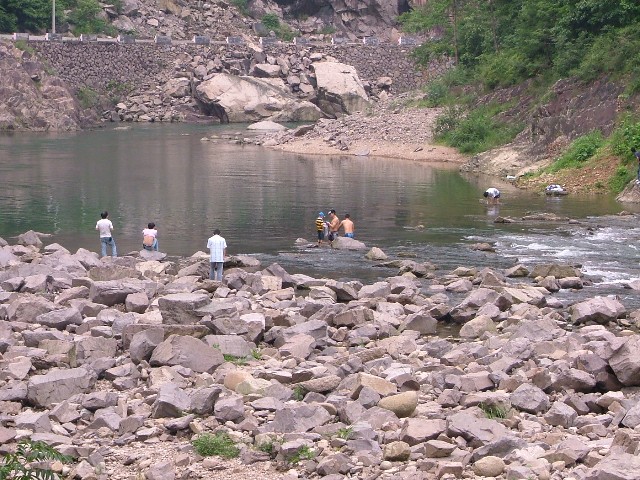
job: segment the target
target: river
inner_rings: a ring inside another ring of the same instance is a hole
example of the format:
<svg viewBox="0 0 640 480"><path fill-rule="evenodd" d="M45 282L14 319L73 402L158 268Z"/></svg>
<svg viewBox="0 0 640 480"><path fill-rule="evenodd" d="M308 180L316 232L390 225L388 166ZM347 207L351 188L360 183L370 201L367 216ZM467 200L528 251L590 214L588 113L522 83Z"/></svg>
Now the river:
<svg viewBox="0 0 640 480"><path fill-rule="evenodd" d="M229 246L229 254L255 254L265 265L276 261L292 273L371 281L388 274L362 259L362 253L339 252L326 248L297 249L294 244L297 237L315 241L314 222L318 212L335 208L340 216L347 212L355 222L357 238L370 246L378 246L391 256L406 252L438 265L442 272L460 265L498 267L554 261L580 264L596 283L597 293L619 295L627 306L640 306L637 296L620 285L639 276L638 249L640 230L634 217L615 216L623 209L638 213L640 207L618 204L611 195L548 197L518 190L507 182L481 176L460 174L454 164L432 165L417 162L368 157L295 155L231 142L227 140L203 141L204 136L248 136L242 125L200 126L181 124L135 124L125 128L108 128L69 134L0 134L0 236L8 240L29 229L52 234L51 242L58 242L73 251L80 247L100 251L95 225L102 210L109 210L120 255L140 249L141 231L151 220L158 226L161 250L175 257L205 250L206 239L219 227ZM578 220L577 224L542 222L493 223L497 216L520 218L528 212L551 212ZM488 208L481 200L484 189L496 185L503 193L501 206ZM482 241L496 244L496 254L470 250L469 245Z"/></svg>

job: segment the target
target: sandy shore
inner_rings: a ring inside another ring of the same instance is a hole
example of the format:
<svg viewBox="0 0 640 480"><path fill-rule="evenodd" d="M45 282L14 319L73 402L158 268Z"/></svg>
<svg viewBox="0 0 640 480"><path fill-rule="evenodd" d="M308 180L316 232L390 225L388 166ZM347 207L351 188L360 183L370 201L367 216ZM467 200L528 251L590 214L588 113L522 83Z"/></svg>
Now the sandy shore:
<svg viewBox="0 0 640 480"><path fill-rule="evenodd" d="M416 144L399 143L388 141L354 140L349 150L343 151L329 145L321 139L313 139L301 138L282 145L278 145L271 148L287 152L309 155L371 156L438 163L450 163L458 165L465 161L466 157L453 148L430 144Z"/></svg>

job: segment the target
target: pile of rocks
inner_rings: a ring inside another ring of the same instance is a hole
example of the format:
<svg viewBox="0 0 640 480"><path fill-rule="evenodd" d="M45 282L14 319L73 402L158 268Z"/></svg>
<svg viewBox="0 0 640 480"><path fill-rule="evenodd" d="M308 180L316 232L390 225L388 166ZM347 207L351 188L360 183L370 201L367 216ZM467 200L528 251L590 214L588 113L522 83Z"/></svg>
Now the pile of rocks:
<svg viewBox="0 0 640 480"><path fill-rule="evenodd" d="M207 255L201 252L179 261L158 261L138 254L103 260L83 248L72 254L58 244L43 246L41 235L29 231L10 246L0 239L0 449L12 450L20 439L42 440L77 458L67 478L88 479L132 479L216 478L214 471L229 467L227 463L199 457L188 442L202 432L226 432L240 447L240 462L264 467L218 472L226 478L277 478L270 466L288 470L287 478L392 478L635 479L640 468L640 400L636 387L640 385L640 337L629 328L640 318L640 311L629 312L617 299L594 297L566 307L551 292L586 285L578 269L564 265L516 266L506 271L460 267L447 274L417 260L385 260L390 277L370 285L291 275L276 264L263 268L249 257L234 257L222 283L207 280ZM441 338L437 332L445 324L462 326L456 338ZM368 257L385 258L378 250Z"/></svg>
<svg viewBox="0 0 640 480"><path fill-rule="evenodd" d="M441 108L416 108L412 106L417 94L411 92L407 92L390 97L383 93L379 94L379 101L371 103L370 107L363 111L354 112L350 115L334 119L322 119L312 126L304 126L282 132L265 134L256 140L257 143L267 146L283 145L294 141L319 140L330 146L343 151L349 150L356 141L366 140L371 145L388 143L422 145L429 144L433 139L433 127L438 116L441 112ZM380 82L386 82L383 77Z"/></svg>

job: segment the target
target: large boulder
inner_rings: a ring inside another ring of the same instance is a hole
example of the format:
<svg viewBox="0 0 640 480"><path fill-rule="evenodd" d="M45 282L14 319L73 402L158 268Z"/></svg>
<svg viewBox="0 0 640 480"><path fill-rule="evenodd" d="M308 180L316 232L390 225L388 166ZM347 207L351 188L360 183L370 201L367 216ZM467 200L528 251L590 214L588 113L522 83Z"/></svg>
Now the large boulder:
<svg viewBox="0 0 640 480"><path fill-rule="evenodd" d="M640 386L640 360L638 353L640 350L640 338L636 336L632 336L619 348L609 360L609 364L619 381L626 386Z"/></svg>
<svg viewBox="0 0 640 480"><path fill-rule="evenodd" d="M42 375L35 375L30 378L27 387L27 397L30 403L39 407L50 407L55 404L66 400L72 396L81 393L86 393L92 389L97 379L93 371L81 367L63 370L54 370Z"/></svg>
<svg viewBox="0 0 640 480"><path fill-rule="evenodd" d="M188 336L170 335L165 341L161 343L154 349L149 362L151 366L174 365L180 365L191 369L196 372L206 372L211 373L224 362L223 354L217 349L209 346L199 339Z"/></svg>
<svg viewBox="0 0 640 480"><path fill-rule="evenodd" d="M346 114L351 114L357 111L364 111L368 105L368 96L354 66L352 66L337 62L319 62L311 64L316 76L318 104L323 111L334 118Z"/></svg>
<svg viewBox="0 0 640 480"><path fill-rule="evenodd" d="M273 79L264 79L220 73L201 83L196 88L194 97L203 112L209 115L217 116L223 122L255 122L265 119L281 122L294 121L316 121L324 116L318 108L309 102L302 101L290 94L282 81Z"/></svg>
<svg viewBox="0 0 640 480"><path fill-rule="evenodd" d="M578 324L578 323L595 322L603 324L616 320L626 314L626 309L617 299L613 298L596 296L596 297L572 305L570 309L572 322Z"/></svg>

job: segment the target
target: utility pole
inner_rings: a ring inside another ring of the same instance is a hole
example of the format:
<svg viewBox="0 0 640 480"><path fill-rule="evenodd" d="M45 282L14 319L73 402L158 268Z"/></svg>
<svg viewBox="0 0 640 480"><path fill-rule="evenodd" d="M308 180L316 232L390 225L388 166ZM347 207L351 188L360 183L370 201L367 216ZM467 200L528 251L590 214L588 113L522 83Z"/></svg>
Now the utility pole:
<svg viewBox="0 0 640 480"><path fill-rule="evenodd" d="M52 0L52 33L56 34L56 15L55 0Z"/></svg>

